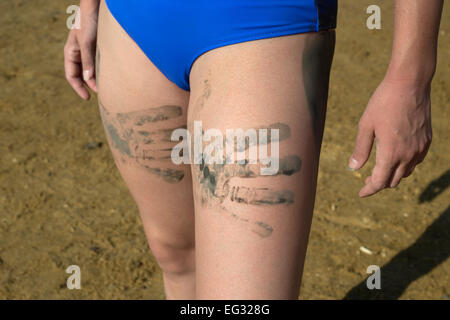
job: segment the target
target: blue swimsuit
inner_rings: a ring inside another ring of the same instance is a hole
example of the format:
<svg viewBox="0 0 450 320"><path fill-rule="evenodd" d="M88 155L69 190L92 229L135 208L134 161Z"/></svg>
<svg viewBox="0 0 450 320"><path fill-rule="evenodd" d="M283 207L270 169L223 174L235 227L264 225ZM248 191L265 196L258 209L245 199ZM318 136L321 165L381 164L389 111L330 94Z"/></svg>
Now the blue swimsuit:
<svg viewBox="0 0 450 320"><path fill-rule="evenodd" d="M242 42L286 35L331 29L336 28L337 0L173 0L106 0L108 8L117 21L159 70L170 80L184 90L189 90L189 76L192 65L197 58L204 53L215 48Z"/></svg>

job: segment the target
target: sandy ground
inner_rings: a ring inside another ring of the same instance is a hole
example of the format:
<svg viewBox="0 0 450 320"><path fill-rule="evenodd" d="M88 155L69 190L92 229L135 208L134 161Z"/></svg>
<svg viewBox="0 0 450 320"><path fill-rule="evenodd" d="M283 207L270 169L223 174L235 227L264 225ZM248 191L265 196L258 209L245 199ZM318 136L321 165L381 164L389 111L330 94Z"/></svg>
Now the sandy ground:
<svg viewBox="0 0 450 320"><path fill-rule="evenodd" d="M64 81L62 48L67 34L65 9L71 1L17 0L0 1L0 299L39 299L92 299L160 299L164 298L160 271L148 249L136 207L115 167L106 142L95 99L86 104L79 99ZM340 0L338 40L332 75L329 109L320 170L317 202L300 299L378 298L403 299L450 299L450 189L449 105L450 95L450 4L446 3L441 29L438 68L433 84L433 109L434 141L426 161L397 190L389 190L369 199L359 200L357 193L374 162L360 173L352 173L345 168L352 150L358 121L372 92L382 78L389 58L392 26L392 1L376 1L382 8L382 30L371 31L365 27L366 7L375 1ZM382 290L370 291L365 287L366 269L369 265L381 265ZM65 269L72 264L80 265L82 272L82 290L67 290ZM371 251L370 256L360 250L361 245Z"/></svg>

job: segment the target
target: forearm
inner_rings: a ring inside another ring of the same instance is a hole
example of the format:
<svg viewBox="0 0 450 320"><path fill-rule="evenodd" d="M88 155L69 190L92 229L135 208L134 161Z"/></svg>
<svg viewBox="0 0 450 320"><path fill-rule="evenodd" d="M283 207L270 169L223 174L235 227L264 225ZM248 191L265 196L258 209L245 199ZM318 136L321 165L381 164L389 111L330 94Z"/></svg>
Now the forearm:
<svg viewBox="0 0 450 320"><path fill-rule="evenodd" d="M427 86L430 84L434 74L436 66L437 46L438 34L443 4L443 0L395 0L395 7L394 38L391 60L387 74L388 79L406 81L414 85Z"/></svg>

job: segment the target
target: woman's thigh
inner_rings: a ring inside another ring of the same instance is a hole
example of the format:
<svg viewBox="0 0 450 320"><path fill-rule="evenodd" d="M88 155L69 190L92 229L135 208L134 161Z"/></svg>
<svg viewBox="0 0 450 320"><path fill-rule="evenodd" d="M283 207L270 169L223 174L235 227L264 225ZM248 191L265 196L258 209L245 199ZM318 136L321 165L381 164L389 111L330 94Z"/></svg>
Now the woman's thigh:
<svg viewBox="0 0 450 320"><path fill-rule="evenodd" d="M180 89L162 75L115 20L102 0L99 18L97 64L97 77L99 89L99 107L109 144L116 164L138 206L149 241L157 244L182 247L189 243L194 244L194 223L191 173L188 165L181 166L171 163L170 151L176 143L170 140L173 129L186 127L189 93Z"/></svg>
<svg viewBox="0 0 450 320"><path fill-rule="evenodd" d="M195 140L195 132L215 133L207 129L218 129L225 138L227 129L254 129L259 138L264 136L263 128L278 129L278 156L276 152L276 131L269 139L274 138L270 144L258 143L258 150L267 150L274 158L272 163L275 170L267 174L260 162L241 164L226 163L222 164L204 162L192 165L195 207L197 298L254 299L296 299L298 295L314 204L318 164L327 100L329 75L334 47L334 31L295 35L247 42L220 48L206 53L195 62L190 75L191 93L188 115L188 127ZM243 148L231 148L236 151L245 149L247 161L251 161L250 150L255 150L250 142ZM223 156L217 148L215 155Z"/></svg>

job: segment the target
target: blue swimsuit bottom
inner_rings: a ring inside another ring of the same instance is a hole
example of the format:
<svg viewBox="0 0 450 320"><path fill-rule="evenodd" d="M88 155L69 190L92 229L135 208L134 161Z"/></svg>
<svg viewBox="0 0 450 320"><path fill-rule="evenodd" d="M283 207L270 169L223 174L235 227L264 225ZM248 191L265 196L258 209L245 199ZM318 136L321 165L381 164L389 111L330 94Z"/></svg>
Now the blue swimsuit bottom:
<svg viewBox="0 0 450 320"><path fill-rule="evenodd" d="M254 40L308 32L317 32L321 30L332 29L336 28L337 0L173 0L105 0L111 13L121 26L136 43L159 70L170 80L184 90L190 90L189 77L191 66L198 57L209 50L237 43Z"/></svg>

